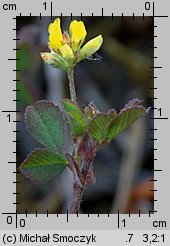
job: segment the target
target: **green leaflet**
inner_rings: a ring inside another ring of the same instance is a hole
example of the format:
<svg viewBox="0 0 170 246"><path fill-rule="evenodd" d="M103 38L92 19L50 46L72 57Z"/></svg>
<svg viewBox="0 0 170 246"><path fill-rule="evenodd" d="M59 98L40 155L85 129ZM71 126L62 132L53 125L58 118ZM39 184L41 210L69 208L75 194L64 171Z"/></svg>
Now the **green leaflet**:
<svg viewBox="0 0 170 246"><path fill-rule="evenodd" d="M116 110L111 110L106 113L99 113L95 114L93 118L90 122L88 129L88 132L94 141L96 141L100 144L106 141L108 136L108 132L111 122L115 119L117 115L115 111Z"/></svg>
<svg viewBox="0 0 170 246"><path fill-rule="evenodd" d="M89 124L88 128L88 132L91 137L95 141L99 144L106 143L104 142L109 142L119 134L127 128L143 115L148 112L148 109L147 109L140 105L141 100L136 99L134 99L127 104L125 106L117 116L117 114L115 110L110 110L106 113L95 113L92 119Z"/></svg>
<svg viewBox="0 0 170 246"><path fill-rule="evenodd" d="M61 151L63 147L64 139L64 134L63 130L64 128L64 124L62 116L62 114L57 106L55 106L52 102L46 101L37 101L33 106L29 106L26 108L25 119L25 123L28 131L30 132L34 139L49 149Z"/></svg>
<svg viewBox="0 0 170 246"><path fill-rule="evenodd" d="M69 123L72 131L73 136L77 136L76 137L83 135L83 134L85 130L85 123L84 116L80 108L73 102L67 99L63 100L63 107L65 112L68 116Z"/></svg>
<svg viewBox="0 0 170 246"><path fill-rule="evenodd" d="M50 180L54 178L58 175L64 170L68 163L65 157L61 154L44 149L36 149L30 153L25 161L21 164L20 169L20 170L25 176L34 181L39 182L45 182Z"/></svg>
<svg viewBox="0 0 170 246"><path fill-rule="evenodd" d="M144 108L143 106L139 105L140 101L137 99L133 99L135 100L130 101L121 111L115 120L111 123L108 133L108 140L109 142L114 138L120 133L126 129L137 120L141 117L147 113L148 113L149 109Z"/></svg>

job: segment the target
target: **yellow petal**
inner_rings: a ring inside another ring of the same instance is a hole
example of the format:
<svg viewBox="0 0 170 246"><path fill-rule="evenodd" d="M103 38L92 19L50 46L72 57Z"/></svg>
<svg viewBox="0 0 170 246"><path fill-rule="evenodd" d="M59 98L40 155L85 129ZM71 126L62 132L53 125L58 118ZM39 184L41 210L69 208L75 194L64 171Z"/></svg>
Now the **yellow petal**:
<svg viewBox="0 0 170 246"><path fill-rule="evenodd" d="M73 50L74 51L76 52L81 46L83 43L87 33L83 22L81 21L73 20L75 21L72 21L69 28L69 32L71 37L71 46Z"/></svg>
<svg viewBox="0 0 170 246"><path fill-rule="evenodd" d="M87 42L80 51L79 57L78 61L80 61L88 57L91 57L101 46L103 42L103 39L101 35L100 35Z"/></svg>
<svg viewBox="0 0 170 246"><path fill-rule="evenodd" d="M63 58L68 59L73 59L74 57L73 51L72 50L68 44L63 45L60 49L59 49L61 54Z"/></svg>
<svg viewBox="0 0 170 246"><path fill-rule="evenodd" d="M60 26L60 20L58 17L57 20L56 18L52 24L51 22L48 28L48 31L50 34L58 32L58 34L59 32L62 38L62 34Z"/></svg>
<svg viewBox="0 0 170 246"><path fill-rule="evenodd" d="M49 44L52 49L57 52L58 50L62 45L62 40L63 42L62 35L62 34L60 26L60 20L58 17L55 21L54 19L54 22L50 24L48 30L50 34L49 37L49 43L51 44Z"/></svg>

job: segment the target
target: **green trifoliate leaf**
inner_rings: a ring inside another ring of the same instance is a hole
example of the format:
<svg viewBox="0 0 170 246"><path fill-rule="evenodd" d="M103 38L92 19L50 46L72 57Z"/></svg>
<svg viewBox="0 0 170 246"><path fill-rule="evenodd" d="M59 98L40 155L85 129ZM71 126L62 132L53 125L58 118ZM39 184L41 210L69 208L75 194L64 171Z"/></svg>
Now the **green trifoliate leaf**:
<svg viewBox="0 0 170 246"><path fill-rule="evenodd" d="M73 136L80 136L84 133L85 129L85 123L84 116L80 108L73 102L69 100L65 99L64 101L63 99L63 107L65 112L68 116L69 123L72 131Z"/></svg>
<svg viewBox="0 0 170 246"><path fill-rule="evenodd" d="M50 180L54 178L58 175L64 170L68 163L65 157L61 154L44 149L36 149L30 153L25 161L21 164L20 169L21 172L27 177L33 181L38 182L45 182Z"/></svg>
<svg viewBox="0 0 170 246"><path fill-rule="evenodd" d="M88 132L94 141L95 141L100 144L106 141L108 136L108 132L111 122L115 119L117 115L115 111L116 110L111 110L106 113L98 113L94 115L92 120L91 120L88 128Z"/></svg>
<svg viewBox="0 0 170 246"><path fill-rule="evenodd" d="M55 106L52 102L46 101L38 101L34 105L26 107L25 119L26 127L33 137L36 140L41 144L48 148L49 149L62 151L64 140L64 124L62 114L57 106Z"/></svg>
<svg viewBox="0 0 170 246"><path fill-rule="evenodd" d="M149 109L147 109L140 105L140 103L141 101L137 99L134 99L127 104L125 106L120 112L116 119L112 121L108 133L108 140L109 142L114 138L120 133L126 129L137 120L141 117L147 113L148 113Z"/></svg>

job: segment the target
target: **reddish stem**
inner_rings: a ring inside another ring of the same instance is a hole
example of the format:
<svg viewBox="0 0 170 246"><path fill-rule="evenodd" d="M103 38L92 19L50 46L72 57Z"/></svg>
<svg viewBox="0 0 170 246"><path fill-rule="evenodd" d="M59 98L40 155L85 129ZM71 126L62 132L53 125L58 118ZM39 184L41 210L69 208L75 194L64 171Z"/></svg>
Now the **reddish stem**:
<svg viewBox="0 0 170 246"><path fill-rule="evenodd" d="M73 199L70 208L70 213L74 214L78 211L82 197L85 186L86 187L93 183L95 179L93 171L93 163L96 153L96 149L90 137L91 136L85 135L82 140L78 147L78 155L81 159L81 163L77 164L76 160L69 154L67 152L66 156L68 160L70 169L73 173L74 180L73 187Z"/></svg>
<svg viewBox="0 0 170 246"><path fill-rule="evenodd" d="M79 182L75 182L73 185L73 197L72 202L70 206L70 213L72 214L76 214L79 209L81 201L81 200L83 193L84 189L80 183Z"/></svg>

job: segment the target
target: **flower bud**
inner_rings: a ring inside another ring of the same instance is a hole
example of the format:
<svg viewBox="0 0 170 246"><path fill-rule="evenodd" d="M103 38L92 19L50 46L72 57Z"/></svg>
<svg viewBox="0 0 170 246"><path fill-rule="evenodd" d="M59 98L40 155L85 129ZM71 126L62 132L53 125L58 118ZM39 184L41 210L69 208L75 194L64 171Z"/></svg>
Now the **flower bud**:
<svg viewBox="0 0 170 246"><path fill-rule="evenodd" d="M66 70L67 70L68 66L68 64L66 60L61 57L61 56L56 53L52 53L44 52L45 53L41 53L41 56L42 58L45 62L46 63L56 68L60 68Z"/></svg>
<svg viewBox="0 0 170 246"><path fill-rule="evenodd" d="M94 38L85 44L80 51L79 56L78 62L88 57L91 57L101 46L103 42L103 39L101 35L97 36L96 38Z"/></svg>

